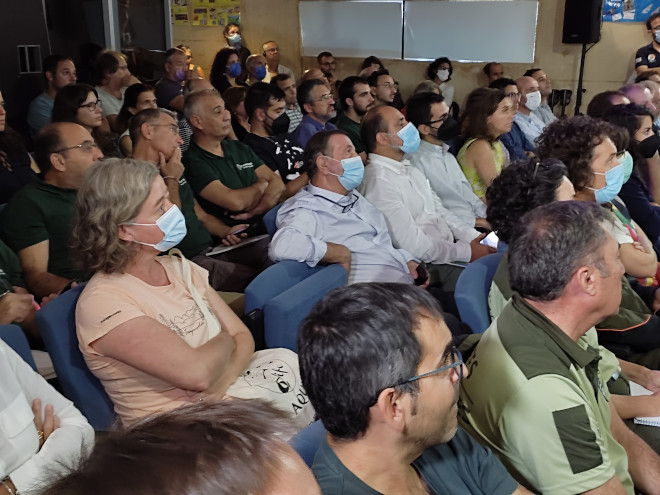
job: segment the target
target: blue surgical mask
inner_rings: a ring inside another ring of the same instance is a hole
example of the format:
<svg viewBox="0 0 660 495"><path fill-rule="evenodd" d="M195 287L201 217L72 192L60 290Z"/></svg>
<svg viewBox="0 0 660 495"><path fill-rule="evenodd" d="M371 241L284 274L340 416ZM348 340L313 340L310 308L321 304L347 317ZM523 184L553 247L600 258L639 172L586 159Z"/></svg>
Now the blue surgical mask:
<svg viewBox="0 0 660 495"><path fill-rule="evenodd" d="M599 204L604 204L613 200L617 195L619 193L624 182L624 166L620 164L605 172L607 173L603 173L593 172L597 175L604 175L606 183L605 187L598 189L588 187L588 189L594 190L595 198Z"/></svg>
<svg viewBox="0 0 660 495"><path fill-rule="evenodd" d="M151 244L138 241L133 238L133 242L144 245L150 246L161 252L167 251L180 243L186 235L187 231L185 222L185 218L179 209L176 205L172 205L166 212L157 219L155 224L147 224L127 222L123 225L146 226L150 226L157 225L164 235L162 240L156 244Z"/></svg>
<svg viewBox="0 0 660 495"><path fill-rule="evenodd" d="M625 184L629 179L631 175L633 168L633 160L631 154L626 150L619 160L619 164L623 166L623 183Z"/></svg>
<svg viewBox="0 0 660 495"><path fill-rule="evenodd" d="M266 66L257 66L255 70L255 76L258 80L262 80L266 77L266 73L267 71Z"/></svg>
<svg viewBox="0 0 660 495"><path fill-rule="evenodd" d="M186 71L181 69L177 69L175 73L175 81L180 82L186 81L187 73Z"/></svg>
<svg viewBox="0 0 660 495"><path fill-rule="evenodd" d="M229 43L234 46L237 46L241 44L242 38L240 34L235 34L228 37L228 39Z"/></svg>
<svg viewBox="0 0 660 495"><path fill-rule="evenodd" d="M242 68L240 62L235 62L229 65L228 74L231 77L235 78L239 76L242 72Z"/></svg>
<svg viewBox="0 0 660 495"><path fill-rule="evenodd" d="M653 34L654 34L654 38L657 43L660 43L660 31L654 31Z"/></svg>
<svg viewBox="0 0 660 495"><path fill-rule="evenodd" d="M340 162L344 171L341 176L330 172L329 173L337 177L340 183L347 191L351 191L359 186L363 180L364 172L364 165L360 156L357 156L340 160L335 159L331 157L326 156L328 159Z"/></svg>
<svg viewBox="0 0 660 495"><path fill-rule="evenodd" d="M418 148L421 141L419 133L416 127L410 122L395 134L401 138L403 142L398 148L405 153L411 153L415 152Z"/></svg>

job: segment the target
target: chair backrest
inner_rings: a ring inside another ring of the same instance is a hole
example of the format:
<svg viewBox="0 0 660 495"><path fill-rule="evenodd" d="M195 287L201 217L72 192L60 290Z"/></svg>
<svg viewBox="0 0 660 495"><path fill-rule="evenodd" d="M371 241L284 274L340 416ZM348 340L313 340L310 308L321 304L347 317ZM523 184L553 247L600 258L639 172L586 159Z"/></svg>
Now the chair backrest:
<svg viewBox="0 0 660 495"><path fill-rule="evenodd" d="M321 421L317 420L295 435L289 442L291 446L303 459L307 465L311 468L317 451L322 441L326 434L326 431Z"/></svg>
<svg viewBox="0 0 660 495"><path fill-rule="evenodd" d="M483 333L490 324L490 316L488 302L488 297L492 280L502 257L504 253L496 253L481 258L469 264L458 278L454 295L461 319L471 328L474 333Z"/></svg>
<svg viewBox="0 0 660 495"><path fill-rule="evenodd" d="M268 234L272 236L277 230L276 221L277 213L281 207L283 203L279 203L263 215L263 220Z"/></svg>
<svg viewBox="0 0 660 495"><path fill-rule="evenodd" d="M22 330L19 326L10 324L0 325L0 340L2 340L10 347L27 363L32 367L34 371L38 371L30 349L28 341Z"/></svg>
<svg viewBox="0 0 660 495"><path fill-rule="evenodd" d="M64 395L73 402L96 430L105 430L111 426L115 418L113 405L99 380L90 371L79 348L75 322L75 310L78 299L84 287L84 283L59 296L39 310L36 314L42 336L54 365L55 370Z"/></svg>

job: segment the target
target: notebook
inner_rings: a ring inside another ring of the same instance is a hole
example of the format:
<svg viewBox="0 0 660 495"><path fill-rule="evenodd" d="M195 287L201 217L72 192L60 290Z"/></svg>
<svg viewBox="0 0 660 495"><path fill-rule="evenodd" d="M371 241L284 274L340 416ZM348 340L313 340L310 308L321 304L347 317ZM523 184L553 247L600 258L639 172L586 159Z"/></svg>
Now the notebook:
<svg viewBox="0 0 660 495"><path fill-rule="evenodd" d="M208 256L212 256L243 247L258 241L264 238L268 237L268 234L265 234L245 239L240 243L235 245L227 246L221 244L217 246L207 253L205 254Z"/></svg>
<svg viewBox="0 0 660 495"><path fill-rule="evenodd" d="M640 385L631 381L629 382L630 388L630 396L652 395L654 393ZM633 420L635 424L639 424L651 426L660 426L660 416L653 417L637 417Z"/></svg>

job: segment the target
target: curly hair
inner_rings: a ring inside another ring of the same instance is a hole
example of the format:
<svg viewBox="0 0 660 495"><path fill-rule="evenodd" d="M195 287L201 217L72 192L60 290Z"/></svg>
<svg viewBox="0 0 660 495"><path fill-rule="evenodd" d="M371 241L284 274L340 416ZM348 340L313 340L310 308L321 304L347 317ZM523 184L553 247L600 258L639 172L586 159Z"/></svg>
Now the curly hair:
<svg viewBox="0 0 660 495"><path fill-rule="evenodd" d="M218 51L212 64L209 80L212 85L221 93L225 88L223 86L222 81L226 81L226 77L225 73L228 59L233 54L239 55L237 50L235 48L225 47Z"/></svg>
<svg viewBox="0 0 660 495"><path fill-rule="evenodd" d="M131 159L109 159L95 163L88 172L82 185L79 189L76 201L71 247L76 254L80 264L85 270L100 271L108 274L123 273L136 251L136 244L119 239L118 232L120 225L133 219L137 214L150 193L153 181L159 174L158 168L148 162Z"/></svg>
<svg viewBox="0 0 660 495"><path fill-rule="evenodd" d="M439 67L444 63L449 64L449 76L447 81L451 80L451 76L453 72L453 66L450 60L446 57L440 57L431 62L428 66L426 70L426 76L429 80L433 81L437 75L436 73Z"/></svg>
<svg viewBox="0 0 660 495"><path fill-rule="evenodd" d="M495 178L486 193L487 206L487 219L500 239L508 244L523 215L539 206L555 201L557 189L567 174L567 170L563 163L555 159L546 159L542 161L534 159L516 161L504 168L499 176Z"/></svg>
<svg viewBox="0 0 660 495"><path fill-rule="evenodd" d="M479 138L494 142L497 138L491 135L488 128L487 119L490 116L496 111L499 104L505 97L504 93L498 90L487 88L477 88L469 94L466 100L465 109L461 119L461 127L463 136L467 138Z"/></svg>
<svg viewBox="0 0 660 495"><path fill-rule="evenodd" d="M609 123L583 115L556 120L548 125L537 141L537 156L542 160L549 158L555 158L564 163L568 170L568 177L575 187L576 193L583 190L593 181L593 173L591 167L591 163L594 157L594 149L614 133L613 126Z"/></svg>

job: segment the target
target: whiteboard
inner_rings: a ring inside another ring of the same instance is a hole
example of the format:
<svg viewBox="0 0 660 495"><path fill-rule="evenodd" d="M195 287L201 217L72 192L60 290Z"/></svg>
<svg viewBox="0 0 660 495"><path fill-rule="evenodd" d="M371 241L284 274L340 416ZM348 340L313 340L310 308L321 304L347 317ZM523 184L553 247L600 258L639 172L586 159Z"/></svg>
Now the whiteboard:
<svg viewBox="0 0 660 495"><path fill-rule="evenodd" d="M478 62L488 62L493 61L515 63L529 63L534 61L538 1L524 0L520 1L405 1L404 50L404 59L413 60L431 60L443 56L455 61Z"/></svg>
<svg viewBox="0 0 660 495"><path fill-rule="evenodd" d="M403 5L402 0L386 1L366 1L299 1L299 12L304 56L316 56L323 51L331 51L335 57L366 57L372 55L383 58L402 59Z"/></svg>

